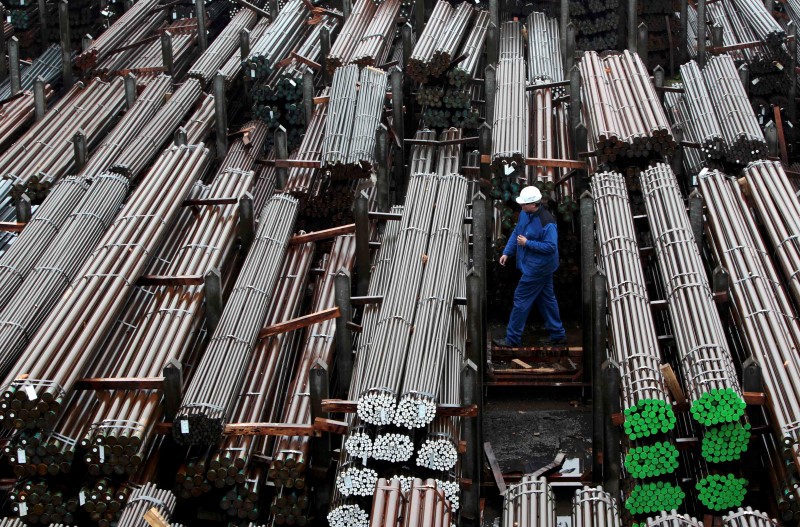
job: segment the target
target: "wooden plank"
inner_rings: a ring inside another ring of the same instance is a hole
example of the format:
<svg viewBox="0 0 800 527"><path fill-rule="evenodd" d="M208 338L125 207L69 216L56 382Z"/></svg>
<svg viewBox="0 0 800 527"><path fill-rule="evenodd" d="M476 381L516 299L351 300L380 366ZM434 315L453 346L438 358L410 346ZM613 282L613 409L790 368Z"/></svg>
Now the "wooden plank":
<svg viewBox="0 0 800 527"><path fill-rule="evenodd" d="M491 446L490 442L484 442L484 451L491 469L495 482L500 493L502 496L506 491L506 485L501 471Z"/></svg>
<svg viewBox="0 0 800 527"><path fill-rule="evenodd" d="M525 369L531 369L534 367L519 359L514 359L513 358L512 363Z"/></svg>
<svg viewBox="0 0 800 527"><path fill-rule="evenodd" d="M330 96L317 96L319 97L314 97L312 100L315 105L322 104L326 104L330 101Z"/></svg>
<svg viewBox="0 0 800 527"><path fill-rule="evenodd" d="M314 430L321 432L325 432L343 435L347 433L348 427L347 423L345 421L341 421L319 417L317 417L314 422Z"/></svg>
<svg viewBox="0 0 800 527"><path fill-rule="evenodd" d="M338 306L307 315L299 317L264 328L259 333L258 339L262 339L292 331L310 326L316 323L338 318L340 315L340 310Z"/></svg>
<svg viewBox="0 0 800 527"><path fill-rule="evenodd" d="M565 159L556 159L534 158L526 158L524 163L528 166L540 166L558 168L576 169L583 170L587 168L587 164L584 162Z"/></svg>
<svg viewBox="0 0 800 527"><path fill-rule="evenodd" d="M491 156L487 154L485 154L480 156L480 163L483 164L491 164Z"/></svg>
<svg viewBox="0 0 800 527"><path fill-rule="evenodd" d="M167 521L155 507L151 507L148 511L145 512L143 518L147 524L151 527L170 527L170 525Z"/></svg>
<svg viewBox="0 0 800 527"><path fill-rule="evenodd" d="M711 47L706 48L710 53L714 54L718 54L725 53L732 51L752 48L757 47L761 47L767 45L763 42L759 41L750 41L752 42L739 43L727 46Z"/></svg>
<svg viewBox="0 0 800 527"><path fill-rule="evenodd" d="M204 284L204 275L185 275L179 276L157 275L143 275L136 281L136 285L141 286L198 286Z"/></svg>
<svg viewBox="0 0 800 527"><path fill-rule="evenodd" d="M0 231L7 232L14 232L18 233L22 231L27 224L18 222L0 222Z"/></svg>
<svg viewBox="0 0 800 527"><path fill-rule="evenodd" d="M229 198L218 198L196 199L187 199L182 202L181 206L206 206L229 205L234 205L238 204L239 200L238 198L231 197Z"/></svg>
<svg viewBox="0 0 800 527"><path fill-rule="evenodd" d="M119 378L83 378L78 380L73 387L76 390L154 390L159 390L162 388L164 377L121 377Z"/></svg>
<svg viewBox="0 0 800 527"><path fill-rule="evenodd" d="M615 413L611 415L611 421L612 425L617 426L624 424L625 420L625 416L621 413Z"/></svg>
<svg viewBox="0 0 800 527"><path fill-rule="evenodd" d="M766 394L762 392L743 392L743 398L748 405L760 406L766 404L767 400Z"/></svg>
<svg viewBox="0 0 800 527"><path fill-rule="evenodd" d="M289 240L289 245L298 245L310 242L314 242L335 237L341 235L355 233L355 223L352 223L332 228L293 236Z"/></svg>
<svg viewBox="0 0 800 527"><path fill-rule="evenodd" d="M447 417L477 417L478 413L476 404L468 405L457 405L441 404L437 406L436 416ZM322 402L322 411L328 413L356 413L357 401L352 401L337 399L324 399Z"/></svg>
<svg viewBox="0 0 800 527"><path fill-rule="evenodd" d="M783 164L788 166L788 157L787 148L783 125L779 106L775 105L773 108L776 128L778 137L778 142L781 161Z"/></svg>
<svg viewBox="0 0 800 527"><path fill-rule="evenodd" d="M318 63L310 59L300 55L293 51L289 54L299 62L306 65L316 71L320 71L322 66Z"/></svg>
<svg viewBox="0 0 800 527"><path fill-rule="evenodd" d="M322 162L318 160L298 159L276 159L274 162L274 166L281 168L320 168Z"/></svg>
<svg viewBox="0 0 800 527"><path fill-rule="evenodd" d="M685 403L686 399L682 389L670 364L663 364L659 366L664 377L666 385L676 402L681 403Z"/></svg>
<svg viewBox="0 0 800 527"><path fill-rule="evenodd" d="M548 83L536 84L530 85L526 87L526 91L533 91L542 89L559 87L566 86L570 86L570 80L564 80L562 81L557 81Z"/></svg>

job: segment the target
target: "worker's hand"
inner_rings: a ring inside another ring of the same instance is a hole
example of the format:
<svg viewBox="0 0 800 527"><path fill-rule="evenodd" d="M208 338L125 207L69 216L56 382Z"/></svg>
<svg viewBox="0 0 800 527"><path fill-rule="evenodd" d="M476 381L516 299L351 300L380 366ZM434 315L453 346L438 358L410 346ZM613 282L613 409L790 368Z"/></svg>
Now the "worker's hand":
<svg viewBox="0 0 800 527"><path fill-rule="evenodd" d="M508 256L504 254L500 256L499 262L501 266L505 266L506 263L508 259Z"/></svg>
<svg viewBox="0 0 800 527"><path fill-rule="evenodd" d="M518 235L517 240L517 244L524 247L526 245L527 239L526 237L522 235Z"/></svg>

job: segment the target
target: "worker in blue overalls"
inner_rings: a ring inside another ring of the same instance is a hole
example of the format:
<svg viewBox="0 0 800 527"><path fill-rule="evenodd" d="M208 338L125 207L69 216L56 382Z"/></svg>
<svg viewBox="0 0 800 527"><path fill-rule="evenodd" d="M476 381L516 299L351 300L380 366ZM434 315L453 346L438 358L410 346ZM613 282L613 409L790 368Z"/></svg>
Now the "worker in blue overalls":
<svg viewBox="0 0 800 527"><path fill-rule="evenodd" d="M493 341L497 346L520 347L522 335L531 308L535 303L544 320L546 329L549 333L549 345L563 345L566 341L566 337L553 287L553 275L559 264L557 227L555 219L550 212L541 206L542 195L538 188L530 185L522 189L516 201L522 206L518 223L510 237L499 261L504 267L510 256L516 257L516 266L523 273L514 294L514 303L507 329L505 338Z"/></svg>

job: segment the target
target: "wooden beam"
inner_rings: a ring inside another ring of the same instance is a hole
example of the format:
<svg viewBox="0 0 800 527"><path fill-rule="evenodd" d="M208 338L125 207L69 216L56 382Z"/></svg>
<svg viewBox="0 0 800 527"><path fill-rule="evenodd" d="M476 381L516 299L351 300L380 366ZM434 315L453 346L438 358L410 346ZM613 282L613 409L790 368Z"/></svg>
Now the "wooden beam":
<svg viewBox="0 0 800 527"><path fill-rule="evenodd" d="M713 47L709 47L708 50L710 53L717 54L724 53L732 51L752 48L765 46L765 43L760 41L753 41L749 42L741 43L725 46ZM706 4L711 3L707 1Z"/></svg>
<svg viewBox="0 0 800 527"><path fill-rule="evenodd" d="M311 68L316 71L321 70L321 66L319 63L315 62L308 58L302 56L293 51L289 55L299 62Z"/></svg>
<svg viewBox="0 0 800 527"><path fill-rule="evenodd" d="M314 430L321 432L325 432L343 435L347 433L348 427L347 423L344 421L340 421L319 417L314 420Z"/></svg>
<svg viewBox="0 0 800 527"><path fill-rule="evenodd" d="M490 443L490 442L484 442L484 451L492 472L495 482L500 493L502 496L506 491L506 486L502 472L497 461Z"/></svg>
<svg viewBox="0 0 800 527"><path fill-rule="evenodd" d="M576 169L583 170L587 169L587 165L585 162L563 159L528 158L526 158L525 161L526 166L540 166L558 168Z"/></svg>
<svg viewBox="0 0 800 527"><path fill-rule="evenodd" d="M170 527L170 525L167 521L155 507L152 507L144 514L143 518L147 524L151 527Z"/></svg>
<svg viewBox="0 0 800 527"><path fill-rule="evenodd" d="M78 380L73 387L76 390L91 390L95 391L102 390L159 390L162 388L164 377L121 377L119 378L83 378Z"/></svg>
<svg viewBox="0 0 800 527"><path fill-rule="evenodd" d="M666 385L676 402L681 403L685 403L686 399L682 389L670 364L663 364L659 366L664 377Z"/></svg>
<svg viewBox="0 0 800 527"><path fill-rule="evenodd" d="M274 162L274 166L278 168L320 168L322 162L318 160L298 159L276 159Z"/></svg>
<svg viewBox="0 0 800 527"><path fill-rule="evenodd" d="M303 328L310 326L316 323L338 318L340 315L340 311L338 307L334 307L321 311L299 317L264 328L259 333L258 338L262 339Z"/></svg>
<svg viewBox="0 0 800 527"><path fill-rule="evenodd" d="M570 80L565 80L561 81L558 81L547 83L528 85L526 88L527 91L533 91L542 89L559 87L566 86L570 86Z"/></svg>
<svg viewBox="0 0 800 527"><path fill-rule="evenodd" d="M228 198L218 198L196 199L187 199L182 202L181 206L207 206L230 205L235 205L239 203L239 199L234 197Z"/></svg>
<svg viewBox="0 0 800 527"><path fill-rule="evenodd" d="M22 231L27 224L18 222L0 222L0 231L7 232L16 232L18 233Z"/></svg>
<svg viewBox="0 0 800 527"><path fill-rule="evenodd" d="M186 275L178 276L156 275L143 275L136 281L136 285L141 286L199 286L204 284L204 277L201 275Z"/></svg>
<svg viewBox="0 0 800 527"><path fill-rule="evenodd" d="M743 398L748 405L760 406L766 404L767 400L766 394L762 392L743 392Z"/></svg>
<svg viewBox="0 0 800 527"><path fill-rule="evenodd" d="M315 105L328 103L330 99L330 96L319 96L313 98L313 102Z"/></svg>
<svg viewBox="0 0 800 527"><path fill-rule="evenodd" d="M436 417L477 417L478 413L477 409L477 405L459 405L441 404L437 406ZM322 401L322 411L329 413L356 413L357 402L337 399L327 399Z"/></svg>
<svg viewBox="0 0 800 527"><path fill-rule="evenodd" d="M352 223L332 228L293 236L289 240L289 245L298 245L310 242L314 242L335 237L341 235L355 233L355 224Z"/></svg>
<svg viewBox="0 0 800 527"><path fill-rule="evenodd" d="M780 108L778 105L773 106L775 122L778 138L778 142L781 161L784 165L788 166L788 155L787 148L781 115Z"/></svg>

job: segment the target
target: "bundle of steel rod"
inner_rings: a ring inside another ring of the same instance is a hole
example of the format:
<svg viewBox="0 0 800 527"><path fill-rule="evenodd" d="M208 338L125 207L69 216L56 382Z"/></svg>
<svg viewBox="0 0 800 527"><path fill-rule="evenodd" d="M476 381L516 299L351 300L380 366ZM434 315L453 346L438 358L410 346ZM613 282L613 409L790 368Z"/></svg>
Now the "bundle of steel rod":
<svg viewBox="0 0 800 527"><path fill-rule="evenodd" d="M616 500L612 495L605 491L600 487L593 488L586 486L581 489L577 490L573 499L572 525L575 527L621 527L621 522Z"/></svg>
<svg viewBox="0 0 800 527"><path fill-rule="evenodd" d="M624 431L633 440L667 432L675 426L676 421L660 370L661 356L640 258L624 177L616 172L595 173L590 187L595 200L596 224L596 236L599 246L598 265L606 271L609 302L611 356L619 363L621 374L622 408L625 416Z"/></svg>
<svg viewBox="0 0 800 527"><path fill-rule="evenodd" d="M32 90L35 82L40 76L46 84L54 85L60 80L62 71L62 57L60 46L56 44L52 44L28 65L26 64L21 67L20 76L20 85L22 90L27 91ZM0 100L8 99L11 95L10 77L0 83Z"/></svg>
<svg viewBox="0 0 800 527"><path fill-rule="evenodd" d="M82 277L61 297L5 380L0 411L4 426L17 428L34 427L41 415L49 425L57 418L66 395L94 357L115 317L122 309L129 293L158 245L168 231L193 183L204 171L209 160L208 150L194 146L172 147L161 156L145 179L118 214L116 219L78 275Z"/></svg>
<svg viewBox="0 0 800 527"><path fill-rule="evenodd" d="M246 379L242 394L238 396L231 420L238 423L267 421L272 423L278 419L293 362L292 358L298 341L290 334L282 334L260 340L248 363ZM232 436L224 438L215 448L199 447L191 457L198 459L186 467L185 478L181 481L183 497L196 496L206 489L219 488L236 483L243 484L249 469L250 456L256 444L256 436ZM298 315L314 251L313 243L289 247L274 295L276 299L270 307L266 320L267 327L290 319Z"/></svg>
<svg viewBox="0 0 800 527"><path fill-rule="evenodd" d="M369 521L370 527L396 527L402 524L405 512L407 508L407 491L402 490L400 481L396 479L389 480L385 478L380 478L376 486Z"/></svg>
<svg viewBox="0 0 800 527"><path fill-rule="evenodd" d="M261 511L258 507L260 499L260 493L266 482L266 469L262 464L249 471L249 476L241 483L227 492L220 502L220 508L226 511L228 516L234 518L256 520L259 516ZM287 524L305 525L309 520L303 513L293 514L293 510L290 506L288 513L280 511L272 516L279 525L282 513Z"/></svg>
<svg viewBox="0 0 800 527"><path fill-rule="evenodd" d="M749 197L760 217L765 231L774 250L774 258L782 271L790 292L796 301L800 298L800 284L796 275L800 266L800 259L796 237L800 232L800 224L796 215L800 209L800 203L781 163L766 160L752 163L746 168L744 175L750 190Z"/></svg>
<svg viewBox="0 0 800 527"><path fill-rule="evenodd" d="M522 58L525 59L524 46L525 44L522 35L524 27L521 22L515 20L501 23L500 32L499 61Z"/></svg>
<svg viewBox="0 0 800 527"><path fill-rule="evenodd" d="M224 424L233 409L238 391L244 380L243 373L268 309L297 213L297 199L281 194L271 198L261 213L257 234L212 338L183 399L172 434L179 444L214 444L221 435Z"/></svg>
<svg viewBox="0 0 800 527"><path fill-rule="evenodd" d="M703 523L699 520L686 514L680 514L675 511L667 512L663 511L656 517L648 517L646 521L646 527L703 527Z"/></svg>
<svg viewBox="0 0 800 527"><path fill-rule="evenodd" d="M551 487L544 478L524 475L519 483L510 486L506 492L504 498L502 522L502 527L513 527L521 525L532 527L556 527L555 498Z"/></svg>
<svg viewBox="0 0 800 527"><path fill-rule="evenodd" d="M574 159L575 152L573 147L569 121L569 103L562 102L555 105L555 115L556 155L558 159ZM563 180L562 184L556 187L558 203L558 211L568 217L579 209L578 201L574 195L574 189L573 178L568 178ZM569 173L570 169L566 168L561 168L554 171L558 179L562 179Z"/></svg>
<svg viewBox="0 0 800 527"><path fill-rule="evenodd" d="M2 346L1 372L5 375L18 358L85 261L113 219L128 192L128 181L120 176L106 173L96 177L87 191L85 181L67 177L59 183L34 217L32 222L2 259L0 270L10 269L25 276L24 281L15 284L17 278L3 274L3 292L9 291L13 296L3 297L3 309L0 313L0 342ZM58 223L58 217L48 213L52 205L59 209L70 204L72 193L77 199L67 212L68 216ZM37 235L38 241L30 239L26 233L30 228L32 235L38 231L37 218L41 218L46 228ZM59 228L49 236L54 226Z"/></svg>
<svg viewBox="0 0 800 527"><path fill-rule="evenodd" d="M776 527L780 524L768 516L767 514L757 510L754 510L750 507L743 508L739 507L734 513L733 511L723 516L723 527Z"/></svg>
<svg viewBox="0 0 800 527"><path fill-rule="evenodd" d="M396 259L392 265L405 279L395 279L387 286L373 338L360 353L365 355L359 373L359 383L362 391L359 395L357 409L358 416L365 422L376 425L388 425L394 421L398 395L403 373L401 365L405 360L411 338L410 329L413 325L417 306L417 299L425 268L419 256L427 253L430 227L436 202L439 179L435 174L412 174L409 184L403 216L400 222L400 233L395 251Z"/></svg>
<svg viewBox="0 0 800 527"><path fill-rule="evenodd" d="M710 226L711 240L718 261L729 273L732 304L737 313L743 340L751 355L762 368L764 391L767 395L767 404L775 434L781 443L783 457L792 460L800 468L800 433L794 425L800 415L800 392L795 386L800 378L800 370L790 350L800 342L800 329L791 318L793 311L786 291L780 285L779 278L752 216L744 209L745 204L737 183L718 171L705 171L700 174L700 187L706 203L714 203L713 208L709 205L707 215Z"/></svg>
<svg viewBox="0 0 800 527"><path fill-rule="evenodd" d="M98 61L103 59L115 49L149 17L158 4L160 0L144 0L136 3L122 15L92 43L90 47L82 52L75 60L76 66L85 71L91 70Z"/></svg>
<svg viewBox="0 0 800 527"><path fill-rule="evenodd" d="M32 121L35 115L34 110L34 97L32 92L26 91L18 97L6 102L0 106L0 148L8 147L13 138L19 135L20 131ZM45 92L45 98L48 102L52 97L53 91L50 85L46 85Z"/></svg>
<svg viewBox="0 0 800 527"><path fill-rule="evenodd" d="M332 364L334 347L335 321L329 320L314 324L307 329L300 352L300 358L296 366L283 408L281 422L303 424L311 424L311 411L309 398L303 394L308 393L310 369L318 360L326 364ZM305 487L305 469L309 466L308 447L308 437L287 437L283 436L276 440L273 448L269 441L263 440L258 447L265 456L272 454L269 475L276 484L288 487L301 488ZM355 237L350 235L336 237L330 253L323 266L324 272L315 285L310 311L317 312L334 307L335 276L343 268L352 273L355 259Z"/></svg>
<svg viewBox="0 0 800 527"><path fill-rule="evenodd" d="M554 159L556 145L554 111L553 104L553 90L549 88L535 90L528 94L531 114L529 119L531 132L531 140L529 156L540 159ZM554 186L556 173L556 169L552 167L535 166L529 169L528 180L538 182L549 183Z"/></svg>
<svg viewBox="0 0 800 527"><path fill-rule="evenodd" d="M232 83L237 77L243 73L241 54L241 48L237 46L237 52L234 52L219 70L224 75L227 84ZM266 30L269 26L270 22L268 18L264 17L259 19L252 29L250 29L249 41L256 41L261 38Z"/></svg>
<svg viewBox="0 0 800 527"><path fill-rule="evenodd" d="M423 480L419 478L414 478L407 499L406 516L403 523L404 527L447 527L451 525L452 510L451 505L441 487L438 480L432 479Z"/></svg>
<svg viewBox="0 0 800 527"><path fill-rule="evenodd" d="M580 63L582 78L582 96L588 120L589 133L597 149L598 158L601 162L614 161L619 157L635 158L670 155L676 147L669 124L646 68L638 54L627 51L619 55L611 55L601 60L597 52L586 52Z"/></svg>
<svg viewBox="0 0 800 527"><path fill-rule="evenodd" d="M187 144L198 144L204 142L209 135L215 123L215 104L214 96L209 94L203 94L200 101L197 105L195 111L188 117L182 127L186 130L187 140Z"/></svg>
<svg viewBox="0 0 800 527"><path fill-rule="evenodd" d="M687 99L686 95L673 92L668 92L664 94L664 106L673 128L678 127L682 130L684 141L693 143L702 144L702 139L700 136L701 125L695 119L687 104ZM701 149L697 148L683 148L682 151L684 169L689 176L696 176L704 167L708 160L704 161L705 156L701 154Z"/></svg>
<svg viewBox="0 0 800 527"><path fill-rule="evenodd" d="M0 175L15 180L13 191L17 196L27 191L32 198L38 197L60 178L69 173L74 165L74 151L72 140L75 133L81 130L86 138L88 152L92 151L109 127L113 124L114 118L124 107L124 81L120 78L108 83L93 78L86 87L79 83L50 110L41 121L34 124L15 144L5 151L0 160Z"/></svg>
<svg viewBox="0 0 800 527"><path fill-rule="evenodd" d="M102 478L81 487L79 494L79 501L84 511L88 512L90 520L102 527L108 527L112 521L118 520L131 494L132 488L124 483L119 484L108 479ZM166 508L166 504L156 502L154 497L148 495L147 499L152 499L150 507L155 505L162 509ZM174 508L174 496L171 502Z"/></svg>
<svg viewBox="0 0 800 527"><path fill-rule="evenodd" d="M618 48L619 30L619 0L570 0L569 7L570 18L577 31L576 38L576 49L601 51Z"/></svg>
<svg viewBox="0 0 800 527"><path fill-rule="evenodd" d="M20 518L3 518L0 522L0 526L19 526L35 524L49 525L51 523L65 522L74 523L74 514L78 508L78 497L70 494L68 489L54 488L44 479L34 479L23 482L18 482L8 495L11 503L11 511Z"/></svg>
<svg viewBox="0 0 800 527"><path fill-rule="evenodd" d="M456 281L452 279L461 269L459 265L464 242L462 229L467 196L467 183L465 178L458 174L461 148L453 144L444 155L440 155L437 172L441 175L437 191L448 198L439 203L433 216L430 237L427 248L426 272L422 279L414 322L415 329L411 337L405 364L405 373L402 384L402 395L396 411L394 421L396 425L409 428L421 428L433 421L436 411L436 401L439 391L442 372L440 366L444 361L448 336L451 324L451 314ZM456 134L446 132L442 138L449 139Z"/></svg>
<svg viewBox="0 0 800 527"><path fill-rule="evenodd" d="M767 9L764 3L756 0L732 0L736 8L747 22L760 40L774 47L781 45L786 37L786 33L777 21Z"/></svg>
<svg viewBox="0 0 800 527"><path fill-rule="evenodd" d="M252 30L259 17L249 9L241 9L230 21L201 56L197 59L189 70L188 76L201 80L204 85L208 84L221 67L237 54L240 48L240 38L239 34L242 29Z"/></svg>
<svg viewBox="0 0 800 527"><path fill-rule="evenodd" d="M473 13L475 11L471 4L467 2L463 2L454 9L441 34L439 34L428 68L430 76L435 78L441 76L450 66L452 61L457 57L456 53L469 28Z"/></svg>
<svg viewBox="0 0 800 527"><path fill-rule="evenodd" d="M153 41L153 38L159 29L163 29L166 25L163 12L157 11L147 16L133 32L129 33L125 39L117 45L111 53L107 54L105 58L96 62L92 69L98 74L104 75L110 72L122 69L123 65L133 60L138 53ZM164 64L159 64L160 68Z"/></svg>
<svg viewBox="0 0 800 527"><path fill-rule="evenodd" d="M766 157L767 149L765 139L741 82L735 65L729 55L723 54L711 59L703 71L703 78L711 98L725 143L727 161L743 165Z"/></svg>
<svg viewBox="0 0 800 527"><path fill-rule="evenodd" d="M363 34L356 44L349 62L364 66L380 66L379 60L385 53L392 43L396 28L396 19L400 10L401 0L386 0L378 7Z"/></svg>
<svg viewBox="0 0 800 527"><path fill-rule="evenodd" d="M180 86L147 124L130 142L122 151L111 166L111 170L123 174L129 179L134 180L140 175L158 153L164 144L168 142L181 122L196 103L202 93L202 87L197 79L189 79Z"/></svg>
<svg viewBox="0 0 800 527"><path fill-rule="evenodd" d="M153 483L148 483L137 489L133 490L123 510L118 523L118 527L137 527L141 525L144 514L152 508L155 507L158 511L166 520L170 520L176 504L175 496L172 492L157 488Z"/></svg>
<svg viewBox="0 0 800 527"><path fill-rule="evenodd" d="M330 510L326 518L331 527L370 527L370 518L369 514L362 506L351 499L345 497L334 487Z"/></svg>
<svg viewBox="0 0 800 527"><path fill-rule="evenodd" d="M746 406L720 318L685 208L678 182L669 165L661 163L640 173L640 182L665 292L677 349L680 357L683 381L691 407L692 418L707 426L737 422L743 415Z"/></svg>
<svg viewBox="0 0 800 527"><path fill-rule="evenodd" d="M201 332L204 319L204 288L199 286L149 288L145 293L141 307L132 301L116 323L104 347L103 355L125 356L126 360L119 360L91 371L89 376L114 378L158 376L165 366L172 360L187 364L195 340ZM157 392L119 390L102 393L98 407L89 420L92 429L82 437L82 444L89 452L83 457L87 464L96 466L104 473L119 472L134 473L142 462L156 423L161 419L161 395ZM198 213L186 209L169 239L165 243L148 274L171 276L204 275L210 268L227 269L235 255L238 215L238 206L234 204L203 207ZM197 199L241 199L252 185L252 156L240 154L227 156L220 171L209 185L193 193ZM257 417L236 422L258 422ZM263 134L253 147L263 144Z"/></svg>
<svg viewBox="0 0 800 527"><path fill-rule="evenodd" d="M302 142L294 156L297 159L305 159L319 162L322 158L324 135L329 105L323 103L315 106L311 120L303 136ZM288 180L285 192L302 199L307 196L313 185L317 169L308 167L291 167L288 173Z"/></svg>
<svg viewBox="0 0 800 527"><path fill-rule="evenodd" d="M499 165L524 166L524 160L528 151L529 121L528 96L526 90L525 60L520 56L501 60L497 67L497 82L496 103L494 113L492 149L492 162Z"/></svg>
<svg viewBox="0 0 800 527"><path fill-rule="evenodd" d="M308 508L310 499L308 494L292 491L284 487L278 490L270 506L270 513L274 519L274 522L279 525L287 524L292 525L306 525L311 519L305 512Z"/></svg>
<svg viewBox="0 0 800 527"><path fill-rule="evenodd" d="M284 60L297 45L304 33L303 29L309 12L302 0L290 0L280 11L277 17L267 28L261 37L251 43L250 53L244 62L244 66L247 76L253 79L261 79L268 76L280 61Z"/></svg>
<svg viewBox="0 0 800 527"><path fill-rule="evenodd" d="M707 159L719 159L723 157L725 150L725 144L720 124L711 101L711 95L703 79L702 73L696 62L692 61L680 66L680 71L685 93L683 101L689 114L684 114L683 122L687 124L684 128L684 133L694 137L699 144L703 157Z"/></svg>
<svg viewBox="0 0 800 527"><path fill-rule="evenodd" d="M464 57L464 59L459 61L453 68L449 69L447 73L450 84L459 87L463 86L469 82L475 77L483 55L483 48L488 28L490 17L489 12L485 10L477 10L476 16L469 33L457 56L458 57Z"/></svg>
<svg viewBox="0 0 800 527"><path fill-rule="evenodd" d="M455 9L445 0L438 0L431 15L426 21L424 30L419 37L406 67L407 74L416 82L425 83L432 74L433 55L439 46L439 40L443 35L450 22L454 17Z"/></svg>
<svg viewBox="0 0 800 527"><path fill-rule="evenodd" d="M528 81L533 84L541 82L546 83L555 82L564 80L563 65L559 35L558 21L554 18L547 17L543 12L532 12L526 20L528 43ZM564 92L563 88L560 93Z"/></svg>
<svg viewBox="0 0 800 527"><path fill-rule="evenodd" d="M384 71L366 66L361 72L359 82L358 96L348 150L346 159L347 165L360 167L363 171L370 173L375 167L375 154L376 132L381 123L384 107L388 77ZM382 6L387 4L391 0L387 0Z"/></svg>
<svg viewBox="0 0 800 527"><path fill-rule="evenodd" d="M359 79L359 68L353 64L336 70L333 76L327 111L326 125L324 131L324 140L321 161L321 167L330 170L335 169L340 172L344 170L347 160L355 117L358 94L357 84Z"/></svg>
<svg viewBox="0 0 800 527"><path fill-rule="evenodd" d="M327 58L328 73L332 73L340 67L349 64L353 61L355 51L367 34L367 29L375 18L378 8L372 0L361 0L353 4L350 15L342 26L340 33L333 44ZM390 31L394 27L390 24L386 31ZM392 37L387 34L386 38Z"/></svg>
<svg viewBox="0 0 800 527"><path fill-rule="evenodd" d="M107 71L109 75L126 74L131 72L142 78L149 76L155 76L167 71L164 65L163 47L160 39L155 39L132 55L130 59L120 64L114 69ZM171 34L172 54L172 68L171 72L175 79L183 79L191 66L197 38L196 24L188 29L182 25L175 27L181 21L176 21L170 26L163 29Z"/></svg>

